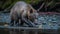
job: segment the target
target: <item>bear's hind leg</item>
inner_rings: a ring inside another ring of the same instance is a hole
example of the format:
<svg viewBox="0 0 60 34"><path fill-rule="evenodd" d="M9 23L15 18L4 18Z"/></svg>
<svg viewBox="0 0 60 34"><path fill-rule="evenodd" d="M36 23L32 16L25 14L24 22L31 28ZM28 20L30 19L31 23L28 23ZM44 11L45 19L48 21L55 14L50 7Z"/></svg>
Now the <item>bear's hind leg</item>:
<svg viewBox="0 0 60 34"><path fill-rule="evenodd" d="M19 19L15 20L15 25L18 26L19 26Z"/></svg>
<svg viewBox="0 0 60 34"><path fill-rule="evenodd" d="M14 20L12 18L9 24L10 26L14 26Z"/></svg>

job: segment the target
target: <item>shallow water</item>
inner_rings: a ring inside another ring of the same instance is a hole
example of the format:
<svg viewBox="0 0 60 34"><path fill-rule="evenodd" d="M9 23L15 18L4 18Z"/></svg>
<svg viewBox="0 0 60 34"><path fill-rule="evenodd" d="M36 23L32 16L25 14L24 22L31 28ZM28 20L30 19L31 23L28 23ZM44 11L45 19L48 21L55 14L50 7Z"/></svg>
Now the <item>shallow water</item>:
<svg viewBox="0 0 60 34"><path fill-rule="evenodd" d="M4 22L9 23L10 21L9 13L0 13L0 22Z"/></svg>
<svg viewBox="0 0 60 34"><path fill-rule="evenodd" d="M37 22L39 25L43 25L41 27L44 29L58 29L59 26L58 26L60 23L60 14L56 14L50 15L43 14L39 15L37 19L38 19ZM3 23L10 23L10 20L9 13L0 13L0 22Z"/></svg>
<svg viewBox="0 0 60 34"><path fill-rule="evenodd" d="M38 21L36 22L40 25L38 26L42 26L38 28L47 29L58 29L60 27L58 26L60 23L60 15L58 14L54 15L56 14L52 15L39 15L38 17ZM4 23L9 23L10 21L9 13L0 13L0 25L4 25ZM5 34L9 34L9 30L0 29L0 34ZM3 33L3 32L4 32L5 33Z"/></svg>

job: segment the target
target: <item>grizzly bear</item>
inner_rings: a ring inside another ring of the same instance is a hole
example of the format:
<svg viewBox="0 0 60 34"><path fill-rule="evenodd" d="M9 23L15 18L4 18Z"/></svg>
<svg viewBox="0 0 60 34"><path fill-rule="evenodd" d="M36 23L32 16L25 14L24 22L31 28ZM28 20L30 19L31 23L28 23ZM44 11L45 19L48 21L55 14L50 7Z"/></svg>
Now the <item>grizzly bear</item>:
<svg viewBox="0 0 60 34"><path fill-rule="evenodd" d="M29 20L30 18L30 14L33 13L35 12L33 11L36 11L31 5L23 1L20 1L16 3L11 9L10 15L11 19L11 20L10 24L13 25L19 23L21 25L23 25L24 21L21 19L27 17ZM32 9L32 12L29 12L31 11ZM29 24L28 23L28 25L29 25Z"/></svg>

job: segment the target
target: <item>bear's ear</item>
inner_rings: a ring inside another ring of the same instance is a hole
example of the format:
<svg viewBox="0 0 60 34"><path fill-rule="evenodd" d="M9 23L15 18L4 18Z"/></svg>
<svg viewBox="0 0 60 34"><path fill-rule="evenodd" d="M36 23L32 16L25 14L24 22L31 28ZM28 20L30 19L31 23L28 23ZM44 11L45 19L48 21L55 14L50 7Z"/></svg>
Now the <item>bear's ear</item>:
<svg viewBox="0 0 60 34"><path fill-rule="evenodd" d="M31 8L30 13L33 13L33 10Z"/></svg>

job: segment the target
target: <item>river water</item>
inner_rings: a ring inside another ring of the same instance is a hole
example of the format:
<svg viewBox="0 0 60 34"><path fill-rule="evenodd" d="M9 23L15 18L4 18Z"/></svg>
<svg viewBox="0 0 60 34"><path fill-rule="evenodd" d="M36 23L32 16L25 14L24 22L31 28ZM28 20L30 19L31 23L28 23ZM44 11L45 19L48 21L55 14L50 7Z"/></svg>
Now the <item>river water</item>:
<svg viewBox="0 0 60 34"><path fill-rule="evenodd" d="M37 19L38 19L37 22L40 26L41 24L43 28L45 29L49 28L48 29L52 28L53 29L57 29L59 24L60 24L60 14L54 14L50 15L42 14L40 15L39 15ZM0 22L3 23L10 23L10 20L9 13L0 13Z"/></svg>
<svg viewBox="0 0 60 34"><path fill-rule="evenodd" d="M42 14L38 16L38 21L37 21L39 24L39 28L46 29L58 29L60 24L60 14L56 14L50 15ZM0 13L0 24L3 23L10 23L10 20L9 13ZM5 32L5 30L1 30L0 28L0 30L3 34L4 31L6 34L8 34L8 31ZM41 27L40 28L40 26L41 26Z"/></svg>
<svg viewBox="0 0 60 34"><path fill-rule="evenodd" d="M4 22L9 23L10 21L9 13L0 13L0 22Z"/></svg>

